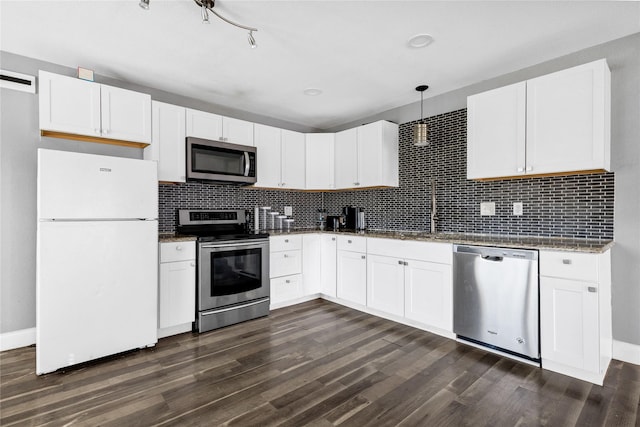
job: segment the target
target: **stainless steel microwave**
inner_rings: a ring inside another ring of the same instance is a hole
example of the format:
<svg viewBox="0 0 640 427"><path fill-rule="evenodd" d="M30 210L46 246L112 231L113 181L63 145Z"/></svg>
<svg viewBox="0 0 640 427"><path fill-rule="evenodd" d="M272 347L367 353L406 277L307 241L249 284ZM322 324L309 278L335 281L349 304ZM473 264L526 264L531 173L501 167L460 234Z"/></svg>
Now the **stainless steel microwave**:
<svg viewBox="0 0 640 427"><path fill-rule="evenodd" d="M218 183L227 183L239 185L250 185L256 183L256 157L257 151L255 147L202 139L194 137L186 137L186 167L187 181L206 181Z"/></svg>

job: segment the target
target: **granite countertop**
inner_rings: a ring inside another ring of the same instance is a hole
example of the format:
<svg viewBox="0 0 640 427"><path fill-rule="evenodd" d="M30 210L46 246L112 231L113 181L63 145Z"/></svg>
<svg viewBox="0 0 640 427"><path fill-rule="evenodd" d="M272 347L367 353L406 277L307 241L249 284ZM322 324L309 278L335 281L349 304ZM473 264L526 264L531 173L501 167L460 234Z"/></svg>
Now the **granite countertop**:
<svg viewBox="0 0 640 427"><path fill-rule="evenodd" d="M196 236L180 235L177 236L173 233L159 233L159 243L179 242L194 241L198 240Z"/></svg>
<svg viewBox="0 0 640 427"><path fill-rule="evenodd" d="M386 231L382 230L352 231L322 231L314 229L295 229L290 232L269 231L270 235L322 233L356 235L366 237L387 238L394 239L476 245L515 248L521 248L594 253L602 253L611 248L615 243L611 240L581 239L573 238L545 237L479 234L463 233L440 233L432 234L427 232L411 231Z"/></svg>

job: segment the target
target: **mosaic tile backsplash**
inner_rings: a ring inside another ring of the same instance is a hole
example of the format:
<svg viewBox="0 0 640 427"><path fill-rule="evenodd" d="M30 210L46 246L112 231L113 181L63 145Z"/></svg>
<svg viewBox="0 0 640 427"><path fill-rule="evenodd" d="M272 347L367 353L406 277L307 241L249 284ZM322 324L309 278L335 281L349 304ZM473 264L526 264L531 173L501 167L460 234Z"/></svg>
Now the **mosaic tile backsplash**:
<svg viewBox="0 0 640 427"><path fill-rule="evenodd" d="M424 119L429 126L430 146L416 148L412 143L412 126L415 122L400 124L399 135L399 176L400 184L399 188L318 193L293 192L255 189L202 183L160 184L160 232L172 232L175 228L175 213L177 208L241 208L252 209L256 206L270 206L281 211L286 204L292 206L296 227L314 227L316 209L324 206L329 214L338 214L344 205L364 206L369 229L429 231L430 227L431 181L436 181L437 219L436 231L445 232L608 239L613 239L614 173L608 173L479 182L466 180L466 108ZM496 216L480 216L480 202L496 202ZM523 202L525 215L513 216L512 210L514 202Z"/></svg>

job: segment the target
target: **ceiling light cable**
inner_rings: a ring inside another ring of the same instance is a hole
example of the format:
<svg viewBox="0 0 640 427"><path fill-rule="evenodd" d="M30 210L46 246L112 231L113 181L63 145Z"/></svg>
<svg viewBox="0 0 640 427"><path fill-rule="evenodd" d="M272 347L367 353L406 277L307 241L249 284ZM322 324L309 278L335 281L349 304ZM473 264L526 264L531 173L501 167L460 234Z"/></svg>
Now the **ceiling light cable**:
<svg viewBox="0 0 640 427"><path fill-rule="evenodd" d="M248 39L251 48L256 48L257 44L253 35L253 32L258 32L257 28L246 26L230 20L221 15L214 9L215 5L215 0L193 0L201 9L202 23L210 23L208 12L211 12L226 23L237 27L249 31ZM140 0L139 5L142 9L149 10L150 0Z"/></svg>

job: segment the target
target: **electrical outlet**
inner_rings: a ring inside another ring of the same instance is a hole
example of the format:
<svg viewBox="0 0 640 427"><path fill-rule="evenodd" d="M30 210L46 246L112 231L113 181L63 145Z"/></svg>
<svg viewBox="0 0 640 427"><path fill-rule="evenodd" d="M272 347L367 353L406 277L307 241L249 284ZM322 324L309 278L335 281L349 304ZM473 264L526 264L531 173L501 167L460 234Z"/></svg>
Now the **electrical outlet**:
<svg viewBox="0 0 640 427"><path fill-rule="evenodd" d="M513 205L513 215L518 216L522 216L523 214L523 203L521 202L514 202Z"/></svg>
<svg viewBox="0 0 640 427"><path fill-rule="evenodd" d="M292 216L292 206L284 206L284 215L286 215L290 217Z"/></svg>
<svg viewBox="0 0 640 427"><path fill-rule="evenodd" d="M494 216L495 214L495 202L481 202L480 205L480 215L483 216Z"/></svg>

